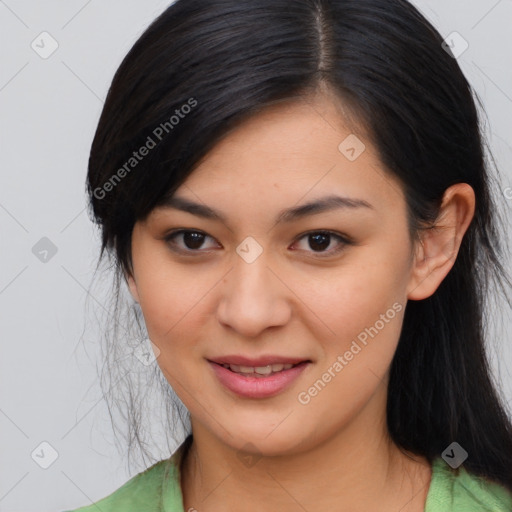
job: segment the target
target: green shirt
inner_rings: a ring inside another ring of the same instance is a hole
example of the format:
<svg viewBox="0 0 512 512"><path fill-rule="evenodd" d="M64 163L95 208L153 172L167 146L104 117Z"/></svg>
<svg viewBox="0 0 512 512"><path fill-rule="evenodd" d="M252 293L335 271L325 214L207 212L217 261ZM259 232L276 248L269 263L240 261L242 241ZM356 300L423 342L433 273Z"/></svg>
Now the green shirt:
<svg viewBox="0 0 512 512"><path fill-rule="evenodd" d="M169 459L160 461L132 478L113 493L91 505L79 508L69 512L184 512L180 480L180 462L192 439L190 435ZM452 470L440 456L434 460L432 467L432 476L424 512L512 512L512 493L498 484L469 473L461 466L456 470Z"/></svg>

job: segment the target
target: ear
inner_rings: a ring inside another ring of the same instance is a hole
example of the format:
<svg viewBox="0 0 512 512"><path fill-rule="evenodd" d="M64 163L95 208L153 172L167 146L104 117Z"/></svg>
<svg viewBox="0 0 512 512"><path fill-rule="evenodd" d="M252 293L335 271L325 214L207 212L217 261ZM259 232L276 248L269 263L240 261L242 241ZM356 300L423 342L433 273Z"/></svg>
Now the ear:
<svg viewBox="0 0 512 512"><path fill-rule="evenodd" d="M125 279L128 285L131 294L135 301L138 303L140 302L136 283L134 278L131 273L125 272Z"/></svg>
<svg viewBox="0 0 512 512"><path fill-rule="evenodd" d="M416 244L414 261L408 289L407 298L411 300L422 300L433 294L454 265L463 237L473 218L475 209L475 196L472 187L465 183L458 183L450 187L445 191L438 218L433 226L423 231L420 242Z"/></svg>

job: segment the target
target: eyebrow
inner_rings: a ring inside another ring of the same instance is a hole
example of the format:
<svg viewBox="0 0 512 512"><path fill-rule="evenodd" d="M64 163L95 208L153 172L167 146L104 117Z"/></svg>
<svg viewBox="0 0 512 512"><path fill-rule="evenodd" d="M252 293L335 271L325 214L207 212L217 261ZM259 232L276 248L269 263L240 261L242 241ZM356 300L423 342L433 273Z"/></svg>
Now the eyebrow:
<svg viewBox="0 0 512 512"><path fill-rule="evenodd" d="M307 216L337 209L352 209L365 208L375 210L373 206L365 200L334 195L329 195L309 202L302 205L281 210L276 217L275 224L292 222ZM171 208L186 212L206 219L219 221L227 224L227 218L220 212L206 205L178 196L172 196L165 199L159 206L165 208Z"/></svg>

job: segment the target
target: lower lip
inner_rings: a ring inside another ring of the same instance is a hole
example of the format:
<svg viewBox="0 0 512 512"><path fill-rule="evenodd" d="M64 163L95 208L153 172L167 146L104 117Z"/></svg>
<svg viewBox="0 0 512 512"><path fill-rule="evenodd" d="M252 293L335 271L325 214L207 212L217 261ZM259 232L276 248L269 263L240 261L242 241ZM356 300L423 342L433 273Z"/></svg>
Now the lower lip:
<svg viewBox="0 0 512 512"><path fill-rule="evenodd" d="M265 398L277 395L290 385L304 370L310 364L306 362L301 363L289 369L278 372L265 377L253 377L234 372L216 363L208 361L219 380L226 388L240 396L250 398Z"/></svg>

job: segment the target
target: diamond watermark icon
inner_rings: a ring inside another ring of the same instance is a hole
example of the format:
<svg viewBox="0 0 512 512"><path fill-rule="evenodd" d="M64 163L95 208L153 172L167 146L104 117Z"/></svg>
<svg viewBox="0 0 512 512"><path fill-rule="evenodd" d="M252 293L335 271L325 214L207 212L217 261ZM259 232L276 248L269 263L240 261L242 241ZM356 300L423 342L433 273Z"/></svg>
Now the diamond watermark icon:
<svg viewBox="0 0 512 512"><path fill-rule="evenodd" d="M252 467L260 460L262 456L255 445L251 443L246 443L241 450L237 452L237 456L242 463L248 468ZM256 453L247 453L250 451Z"/></svg>
<svg viewBox="0 0 512 512"><path fill-rule="evenodd" d="M35 448L31 454L32 459L43 469L48 469L57 459L59 455L57 451L53 447L49 442L43 441Z"/></svg>
<svg viewBox="0 0 512 512"><path fill-rule="evenodd" d="M353 162L366 150L366 146L356 135L352 134L347 137L339 144L338 149L349 161Z"/></svg>
<svg viewBox="0 0 512 512"><path fill-rule="evenodd" d="M160 351L158 347L147 338L134 349L133 353L141 363L147 366L151 365L160 355Z"/></svg>
<svg viewBox="0 0 512 512"><path fill-rule="evenodd" d="M43 263L47 263L57 252L57 247L50 239L46 237L42 237L32 248L32 253Z"/></svg>
<svg viewBox="0 0 512 512"><path fill-rule="evenodd" d="M451 56L456 59L462 55L469 47L469 44L465 38L458 32L454 31L445 38L442 44L442 48Z"/></svg>
<svg viewBox="0 0 512 512"><path fill-rule="evenodd" d="M453 442L444 450L441 456L445 461L450 466L454 469L458 468L468 457L468 453L457 442Z"/></svg>
<svg viewBox="0 0 512 512"><path fill-rule="evenodd" d="M256 241L252 236L247 237L237 246L236 251L247 263L252 263L262 254L263 250L262 246Z"/></svg>
<svg viewBox="0 0 512 512"><path fill-rule="evenodd" d="M43 59L47 59L58 49L59 45L57 41L47 31L43 31L33 40L31 44L31 48Z"/></svg>

